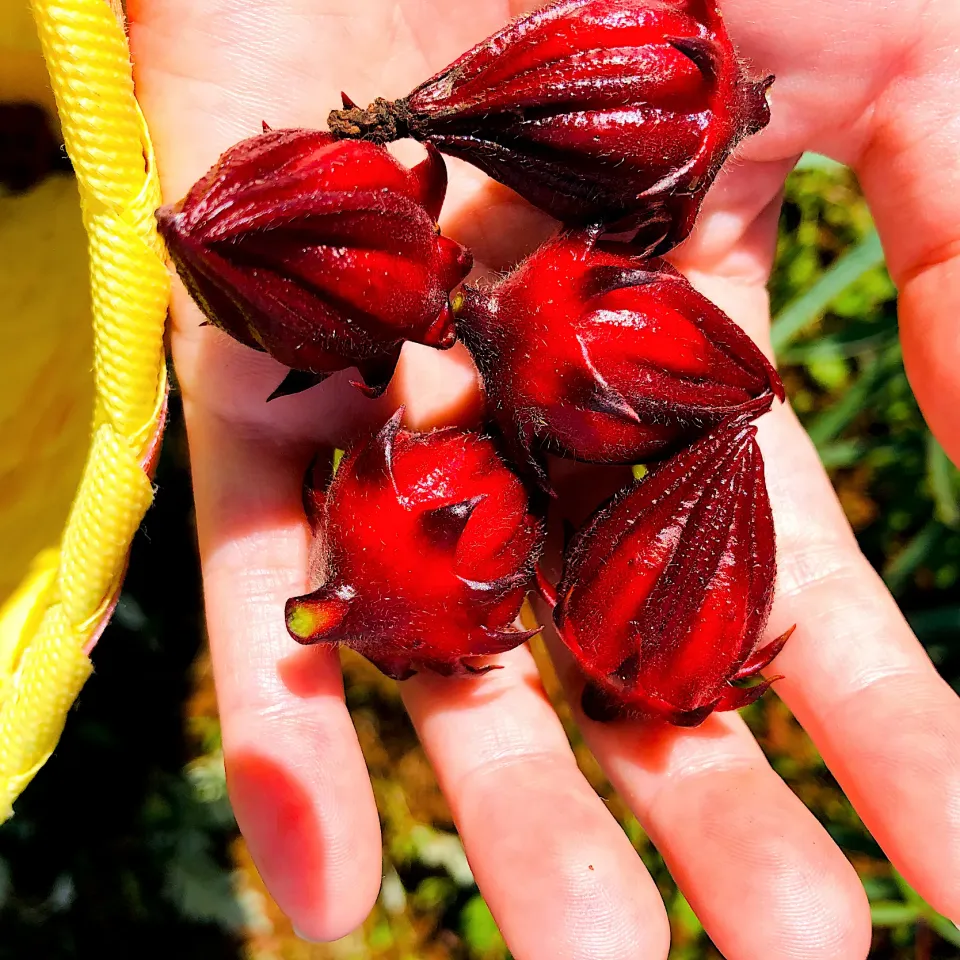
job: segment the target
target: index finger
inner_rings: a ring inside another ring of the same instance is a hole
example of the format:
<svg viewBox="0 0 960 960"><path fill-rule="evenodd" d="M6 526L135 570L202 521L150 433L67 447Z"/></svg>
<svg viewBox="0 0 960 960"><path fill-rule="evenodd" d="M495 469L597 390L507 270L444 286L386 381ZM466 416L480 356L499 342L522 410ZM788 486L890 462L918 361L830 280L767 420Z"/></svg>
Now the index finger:
<svg viewBox="0 0 960 960"><path fill-rule="evenodd" d="M275 447L265 456L266 439L234 435L230 425L196 405L188 423L209 636L216 682L230 797L236 818L263 879L292 923L310 937L335 940L360 924L376 899L381 873L380 839L377 813L357 737L343 699L336 651L293 650L280 613L287 597L301 593L306 585L308 534L298 500L303 463L301 451Z"/></svg>
<svg viewBox="0 0 960 960"><path fill-rule="evenodd" d="M189 433L208 626L219 704L230 795L239 825L268 887L299 930L311 938L335 939L362 923L376 897L382 870L378 816L357 738L343 699L336 655L316 650L298 650L285 632L283 602L306 589L308 534L300 501L301 481L309 459L319 442L338 442L356 427L383 417L382 408L331 382L325 389L267 404L263 402L285 373L281 365L199 325L200 317L181 288L175 297L173 350ZM200 6L174 1L130 6L130 32L139 98L150 124L167 199L176 199L230 144L257 131L265 110L274 123L321 123L305 92L300 103L288 93L311 40L310 55L325 43L334 58L337 52L316 10L316 29L303 31L307 5L283 4L255 9L225 2ZM474 380L453 357L436 358L441 385L418 415L423 424L456 408L445 400L469 393ZM406 359L397 379L418 378L416 352Z"/></svg>

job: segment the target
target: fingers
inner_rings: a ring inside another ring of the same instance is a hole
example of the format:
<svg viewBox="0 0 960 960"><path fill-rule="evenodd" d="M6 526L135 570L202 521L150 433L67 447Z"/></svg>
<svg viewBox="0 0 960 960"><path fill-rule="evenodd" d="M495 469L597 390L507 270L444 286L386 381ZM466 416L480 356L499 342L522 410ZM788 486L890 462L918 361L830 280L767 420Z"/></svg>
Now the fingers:
<svg viewBox="0 0 960 960"><path fill-rule="evenodd" d="M877 574L863 557L813 445L789 409L780 406L757 422L778 537L778 591L767 635L770 640L796 622L798 628L768 672L785 675L775 688L810 735L864 822L895 865L933 906L950 917L960 917L960 760L954 747L960 736L960 702L938 674ZM699 276L700 287L766 347L765 293Z"/></svg>
<svg viewBox="0 0 960 960"><path fill-rule="evenodd" d="M868 955L871 926L866 899L854 870L819 823L772 770L743 722L734 714L713 715L699 728L688 730L630 722L598 724L577 715L587 743L660 852L677 883L721 953L731 960L814 960L854 960ZM554 647L554 657L574 704L578 704L582 683L568 654Z"/></svg>
<svg viewBox="0 0 960 960"><path fill-rule="evenodd" d="M621 829L579 771L561 725L543 691L531 654L523 647L499 658L504 667L476 681L452 682L420 675L402 684L404 700L449 801L474 874L516 960L613 960L619 958L654 960L667 957L669 934L665 911L655 885Z"/></svg>
<svg viewBox="0 0 960 960"><path fill-rule="evenodd" d="M881 582L859 552L814 450L796 421L784 410L761 420L761 436L778 526L780 565L779 589L770 636L797 621L800 627L772 669L786 676L776 687L812 737L873 835L909 881L939 910L955 919L960 916L960 763L955 748L960 730L960 708L956 696L938 676ZM908 375L929 423L955 461L960 457L960 425L955 412L960 401L960 339L956 319L960 305L960 178L960 117L952 91L960 60L955 50L942 42L960 23L955 6L930 4L921 39L902 57L903 74L890 80L872 108L866 146L853 152L855 166L880 229L890 270L899 287L901 335ZM753 334L760 332L759 311L753 311Z"/></svg>
<svg viewBox="0 0 960 960"><path fill-rule="evenodd" d="M913 390L930 427L954 462L960 464L960 424L956 413L960 406L960 337L958 325L960 314L960 255L938 262L932 262L902 282L899 300L900 333L906 371ZM960 230L956 245L960 249Z"/></svg>
<svg viewBox="0 0 960 960"><path fill-rule="evenodd" d="M305 459L302 451L273 450L265 457L268 444L233 435L222 422L195 410L189 425L209 636L216 681L231 802L251 853L269 889L298 929L314 939L332 939L348 933L366 917L377 895L381 872L380 840L377 813L360 749L342 694L338 660L332 652L294 646L286 632L282 615L284 600L305 590L308 537L299 502L299 490Z"/></svg>
<svg viewBox="0 0 960 960"><path fill-rule="evenodd" d="M785 675L776 688L809 733L868 828L908 880L943 914L960 918L960 770L960 701L936 672L879 577L861 555L814 450L794 417L783 409L763 421L760 433L778 525L780 565L777 598L770 628L770 637L796 621L798 629L771 669Z"/></svg>
<svg viewBox="0 0 960 960"><path fill-rule="evenodd" d="M791 413L781 407L758 422L778 532L780 574L777 599L768 634L770 640L795 622L800 626L770 671L785 676L776 687L807 729L870 830L911 883L941 912L957 917L960 851L960 762L953 747L960 735L960 706L906 626L892 598L861 555L814 449ZM727 956L864 956L869 926L863 896L850 869L828 837L771 772L738 722L721 716L698 731L651 732L630 724L620 729L584 722L585 737L653 838L710 933ZM763 289L698 275L698 286L761 341L766 304ZM808 924L809 911L820 914L817 924ZM745 925L756 939L742 937Z"/></svg>
<svg viewBox="0 0 960 960"><path fill-rule="evenodd" d="M960 118L955 89L960 63L957 47L939 47L943 37L954 36L960 27L960 13L953 4L931 5L927 15L928 37L917 47L905 75L892 85L875 109L873 138L856 167L878 226L891 273L900 290L899 315L906 371L925 416L954 462L960 462L960 421L956 414L960 400L960 197Z"/></svg>
<svg viewBox="0 0 960 960"><path fill-rule="evenodd" d="M219 700L230 795L238 821L267 886L300 931L310 938L329 939L346 934L364 919L376 897L381 869L377 814L356 737L342 699L337 659L316 649L298 650L285 632L282 613L286 598L305 592L307 540L299 499L302 474L317 442L344 445L358 431L382 422L413 384L417 398L408 405L408 424L421 428L475 416L476 389L473 371L456 350L440 356L407 344L390 393L377 405L346 384L351 373L339 374L321 390L267 404L264 400L285 375L282 366L205 326L180 284L175 284L173 351L189 429L209 631ZM318 4L299 2L254 8L224 0L202 4L166 0L129 6L139 99L150 123L166 198L175 200L234 141L257 132L262 118L275 125L322 125L333 101L332 79L356 78L353 56ZM409 69L403 58L388 57L375 8L367 16L343 17L350 39L369 54L369 61Z"/></svg>

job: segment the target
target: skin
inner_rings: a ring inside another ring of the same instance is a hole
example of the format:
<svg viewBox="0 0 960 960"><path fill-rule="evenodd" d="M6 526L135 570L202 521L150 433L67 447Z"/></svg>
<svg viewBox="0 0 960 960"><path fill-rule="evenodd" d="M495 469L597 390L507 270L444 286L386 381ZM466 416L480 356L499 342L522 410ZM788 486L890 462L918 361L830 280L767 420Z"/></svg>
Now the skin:
<svg viewBox="0 0 960 960"><path fill-rule="evenodd" d="M283 629L283 601L306 588L308 536L298 497L303 470L317 444L340 444L405 401L414 427L476 419L478 406L473 370L457 350L443 355L408 345L392 390L379 404L365 400L340 378L304 395L264 405L283 368L206 327L178 285L173 306L173 349L189 430L206 598L231 797L252 854L273 894L305 938L336 939L361 924L377 896L382 858L375 805L332 650L295 648ZM909 375L931 426L956 461L960 456L960 332L960 8L951 0L726 0L722 9L741 53L777 77L771 127L745 144L710 196L698 232L673 258L692 280L767 347L769 315L764 285L771 265L781 182L802 150L818 150L855 167L871 204L900 293L901 332ZM799 628L773 667L779 693L804 725L875 837L905 876L940 912L960 920L960 703L935 671L879 579L864 560L813 449L790 410L781 406L762 420L761 433L780 542L780 577L768 640L796 621ZM471 685L420 676L402 684L404 698L449 801L479 884L517 960L659 960L668 951L668 925L657 891L625 837L580 773L527 649L500 658L504 668ZM322 126L342 87L358 101L402 94L526 6L494 0L131 0L128 7L137 89L153 134L165 196L175 200L232 142L259 131L259 124ZM588 743L657 845L719 949L732 960L865 957L871 935L866 899L851 867L814 818L773 772L738 715L723 714L693 731L582 721ZM450 162L451 186L442 226L489 268L501 269L537 244L552 228L545 218L462 164ZM601 481L587 470L565 484L594 492ZM577 681L561 653L557 663L576 697Z"/></svg>

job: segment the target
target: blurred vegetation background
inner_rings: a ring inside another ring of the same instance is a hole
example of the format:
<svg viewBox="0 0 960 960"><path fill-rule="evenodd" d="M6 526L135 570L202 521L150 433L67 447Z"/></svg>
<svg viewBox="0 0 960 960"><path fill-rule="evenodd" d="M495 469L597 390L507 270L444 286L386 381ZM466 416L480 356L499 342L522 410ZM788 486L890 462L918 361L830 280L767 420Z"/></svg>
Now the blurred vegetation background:
<svg viewBox="0 0 960 960"><path fill-rule="evenodd" d="M379 903L361 931L333 945L314 945L299 941L262 886L238 835L226 794L217 715L205 646L186 445L175 394L170 427L156 480L159 495L135 543L125 590L113 622L94 651L95 671L71 716L59 749L16 805L16 816L0 830L0 959L89 957L114 949L140 957L272 960L506 960L508 952L476 887L446 806L392 684L356 656L344 654L348 701L373 778L384 834L384 880ZM904 374L897 332L896 298L868 212L850 171L812 155L789 178L781 221L777 265L770 287L776 318L773 337L791 398L819 449L866 555L884 577L943 675L959 690L960 477L923 423ZM890 867L791 714L770 694L747 717L776 769L815 813L858 868L874 908L874 957L925 960L960 957L960 931L930 909ZM673 960L719 957L638 824L584 748L550 679L583 770L608 803L659 884L674 926Z"/></svg>

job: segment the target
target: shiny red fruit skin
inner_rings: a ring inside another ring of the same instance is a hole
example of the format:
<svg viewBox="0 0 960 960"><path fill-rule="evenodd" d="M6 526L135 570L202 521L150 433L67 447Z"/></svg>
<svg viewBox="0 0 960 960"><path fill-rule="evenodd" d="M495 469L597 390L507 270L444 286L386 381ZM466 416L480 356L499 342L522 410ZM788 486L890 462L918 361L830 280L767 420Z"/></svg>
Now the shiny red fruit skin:
<svg viewBox="0 0 960 960"><path fill-rule="evenodd" d="M784 392L779 377L750 338L665 261L634 256L623 244L596 244L587 230L560 233L489 290L465 286L456 308L457 333L471 352L480 371L490 411L519 463L539 450L591 462L641 463L668 456L732 415L762 415Z"/></svg>
<svg viewBox="0 0 960 960"><path fill-rule="evenodd" d="M318 489L309 475L304 500L317 535L319 575L324 583L310 594L287 601L286 620L291 635L301 643L342 643L358 651L388 676L402 680L423 669L450 676L485 672L488 668L473 659L511 650L537 632L518 630L513 625L531 582L544 535L540 521L531 514L524 484L501 462L490 438L453 428L417 434L399 429L402 410L371 440L345 457L326 491Z"/></svg>
<svg viewBox="0 0 960 960"><path fill-rule="evenodd" d="M755 677L778 654L790 633L757 650L770 613L776 573L775 533L755 427L740 420L725 424L603 505L568 548L554 618L559 634L588 678L582 705L587 716L600 721L624 717L661 720L682 726L698 725L712 712L739 708L756 700L773 680L747 688L731 686L732 682Z"/></svg>
<svg viewBox="0 0 960 960"><path fill-rule="evenodd" d="M604 223L615 233L640 232L635 239L653 253L663 254L689 234L702 200L726 157L741 139L765 127L770 118L765 93L772 80L748 81L725 29L716 0L559 0L508 24L397 102L378 101L367 111L334 111L330 128L341 134L387 139L410 135L475 165L568 225Z"/></svg>
<svg viewBox="0 0 960 960"><path fill-rule="evenodd" d="M446 189L446 168L436 151L414 170L404 167L384 149L368 143L335 141L329 134L305 129L268 130L230 148L180 202L156 211L159 227L182 281L207 318L242 343L268 353L293 370L313 376L298 382L318 382L334 371L357 366L372 393L383 392L405 339L444 349L455 341L448 295L471 268L471 254L439 233L436 222Z"/></svg>

